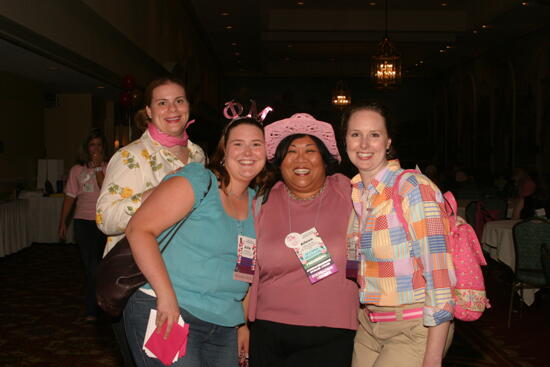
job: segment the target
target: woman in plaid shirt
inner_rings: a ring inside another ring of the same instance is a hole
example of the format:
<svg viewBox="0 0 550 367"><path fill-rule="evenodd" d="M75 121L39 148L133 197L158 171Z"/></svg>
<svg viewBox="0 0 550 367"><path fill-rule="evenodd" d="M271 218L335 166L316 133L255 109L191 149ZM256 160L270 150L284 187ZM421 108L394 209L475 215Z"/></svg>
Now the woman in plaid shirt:
<svg viewBox="0 0 550 367"><path fill-rule="evenodd" d="M353 366L425 366L440 366L445 352L452 338L453 303L451 289L455 282L454 268L447 247L449 232L449 223L442 213L444 202L441 192L428 178L420 174L406 174L402 177L398 192L402 199L402 209L412 239L407 240L406 232L396 214L392 196L394 182L402 171L398 160L389 160L391 144L391 130L385 109L376 104L358 106L349 110L343 118L347 155L360 173L352 179L353 188L352 195L354 210L349 229L350 242L356 244L356 255L360 261L358 277L362 307L359 314L360 325L355 340Z"/></svg>

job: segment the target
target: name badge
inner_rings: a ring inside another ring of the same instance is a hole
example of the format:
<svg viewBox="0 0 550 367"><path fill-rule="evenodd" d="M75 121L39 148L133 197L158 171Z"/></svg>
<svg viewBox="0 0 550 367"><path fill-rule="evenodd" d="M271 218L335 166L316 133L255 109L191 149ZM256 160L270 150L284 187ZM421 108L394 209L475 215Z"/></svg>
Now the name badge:
<svg viewBox="0 0 550 367"><path fill-rule="evenodd" d="M237 257L237 261L233 275L233 279L245 282L252 283L255 269L256 255L256 239L240 235L238 237Z"/></svg>
<svg viewBox="0 0 550 367"><path fill-rule="evenodd" d="M337 272L338 270L326 246L323 242L318 232L314 226L300 235L301 239L300 246L293 248L305 271L309 281L313 284Z"/></svg>
<svg viewBox="0 0 550 367"><path fill-rule="evenodd" d="M360 262L360 258L358 248L358 242L359 240L357 236L352 236L354 237L347 240L347 250L346 273L346 278L353 280L357 280Z"/></svg>

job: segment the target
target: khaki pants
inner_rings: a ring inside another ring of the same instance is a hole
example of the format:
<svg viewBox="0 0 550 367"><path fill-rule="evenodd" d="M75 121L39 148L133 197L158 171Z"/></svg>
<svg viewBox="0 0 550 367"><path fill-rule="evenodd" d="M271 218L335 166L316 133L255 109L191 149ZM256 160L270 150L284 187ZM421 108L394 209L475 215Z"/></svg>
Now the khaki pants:
<svg viewBox="0 0 550 367"><path fill-rule="evenodd" d="M364 309L359 310L359 325L354 343L352 367L416 367L422 365L428 333L428 328L423 326L423 319L402 320L401 311L405 309L422 307L421 303L397 307L387 307L369 306L369 309L375 312L398 312L397 321L387 322L370 322ZM451 343L454 332L454 324L451 322L444 352L446 353Z"/></svg>

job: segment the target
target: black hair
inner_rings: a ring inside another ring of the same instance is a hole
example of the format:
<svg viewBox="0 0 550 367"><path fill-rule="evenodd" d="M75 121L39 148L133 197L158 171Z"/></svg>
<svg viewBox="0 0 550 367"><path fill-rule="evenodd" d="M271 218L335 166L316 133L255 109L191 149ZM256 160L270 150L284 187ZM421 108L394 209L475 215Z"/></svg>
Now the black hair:
<svg viewBox="0 0 550 367"><path fill-rule="evenodd" d="M289 146L291 145L294 140L305 137L310 137L315 143L323 160L327 177L328 176L336 173L339 164L337 159L329 151L323 142L315 136L307 134L294 134L286 137L278 144L273 158L270 162L272 166L276 171L280 179L280 167L287 154Z"/></svg>

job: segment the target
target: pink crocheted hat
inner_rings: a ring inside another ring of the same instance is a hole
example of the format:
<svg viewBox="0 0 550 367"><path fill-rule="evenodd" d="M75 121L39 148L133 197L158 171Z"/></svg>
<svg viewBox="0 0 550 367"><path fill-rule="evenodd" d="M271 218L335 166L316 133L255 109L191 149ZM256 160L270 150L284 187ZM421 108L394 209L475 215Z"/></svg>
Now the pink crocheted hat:
<svg viewBox="0 0 550 367"><path fill-rule="evenodd" d="M285 137L295 134L305 134L314 136L320 139L324 144L330 153L340 162L341 158L338 150L334 131L332 127L329 123L316 120L314 117L306 113L297 113L288 118L271 123L264 128L268 159L272 159L279 144Z"/></svg>

